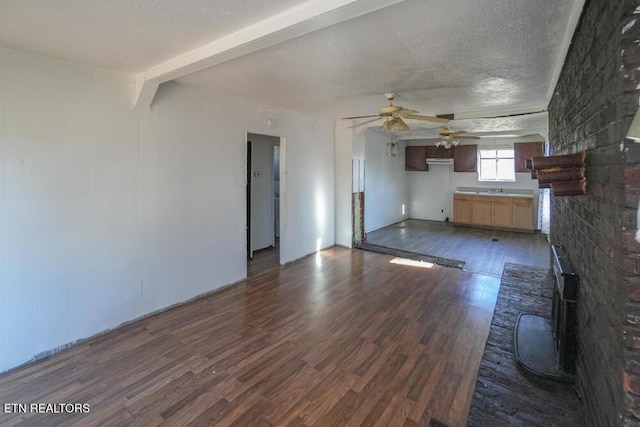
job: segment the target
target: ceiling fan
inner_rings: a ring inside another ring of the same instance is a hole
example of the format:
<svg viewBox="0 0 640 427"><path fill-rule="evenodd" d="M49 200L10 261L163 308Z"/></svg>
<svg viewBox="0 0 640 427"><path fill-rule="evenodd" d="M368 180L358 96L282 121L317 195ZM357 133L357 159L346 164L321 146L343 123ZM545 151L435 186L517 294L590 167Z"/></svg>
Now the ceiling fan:
<svg viewBox="0 0 640 427"><path fill-rule="evenodd" d="M387 118L380 129L389 132L400 132L408 130L409 126L404 122L403 118L408 119L426 121L447 124L449 119L429 116L418 115L418 111L404 108L393 104L396 94L394 93L385 93L384 95L389 102L389 106L384 106L379 109L378 115L374 115L350 117L342 118L349 120L376 117L370 120L350 126L350 129L374 122L383 118Z"/></svg>
<svg viewBox="0 0 640 427"><path fill-rule="evenodd" d="M473 140L481 138L477 136L465 135L467 131L454 131L449 128L449 126L444 126L442 130L439 133L440 139L434 144L439 147L450 148L458 145L460 139L471 139Z"/></svg>

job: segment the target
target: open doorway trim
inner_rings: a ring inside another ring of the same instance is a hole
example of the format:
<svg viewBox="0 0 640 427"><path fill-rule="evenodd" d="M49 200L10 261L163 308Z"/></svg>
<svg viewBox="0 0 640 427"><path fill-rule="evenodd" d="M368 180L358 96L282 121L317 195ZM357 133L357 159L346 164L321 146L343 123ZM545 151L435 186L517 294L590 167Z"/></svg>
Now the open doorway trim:
<svg viewBox="0 0 640 427"><path fill-rule="evenodd" d="M279 206L279 226L278 230L279 238L279 264L282 265L288 248L288 242L286 228L287 215L286 210L286 137L275 135L271 135L259 132L250 131L246 131L244 143L245 147L245 185L246 189L245 202L245 238L247 246L246 254L248 259L251 253L250 239L252 234L250 213L251 205L251 157L252 152L251 139L251 135L262 135L279 139Z"/></svg>

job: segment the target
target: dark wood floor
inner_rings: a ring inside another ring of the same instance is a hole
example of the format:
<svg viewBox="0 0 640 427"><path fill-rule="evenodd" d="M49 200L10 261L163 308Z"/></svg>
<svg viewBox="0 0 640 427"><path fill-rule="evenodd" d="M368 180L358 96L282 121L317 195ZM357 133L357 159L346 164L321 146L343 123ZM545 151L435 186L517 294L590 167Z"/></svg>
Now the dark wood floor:
<svg viewBox="0 0 640 427"><path fill-rule="evenodd" d="M446 258L466 261L465 269L471 272L501 277L505 262L544 268L550 268L549 244L544 236L537 233L524 233L456 226L447 222L410 219L367 233L367 242L399 249Z"/></svg>
<svg viewBox="0 0 640 427"><path fill-rule="evenodd" d="M0 425L29 424L58 425L154 425L321 426L340 425L419 426L437 419L451 426L464 426L499 287L498 279L447 267L424 268L392 263L392 257L363 251L334 248L265 273L188 304L129 325L41 361L0 376L0 403L89 403L89 414L0 414Z"/></svg>
<svg viewBox="0 0 640 427"><path fill-rule="evenodd" d="M251 278L268 271L279 266L280 262L279 257L280 255L278 246L275 246L257 251L253 253L253 258L249 259L247 263L247 277Z"/></svg>

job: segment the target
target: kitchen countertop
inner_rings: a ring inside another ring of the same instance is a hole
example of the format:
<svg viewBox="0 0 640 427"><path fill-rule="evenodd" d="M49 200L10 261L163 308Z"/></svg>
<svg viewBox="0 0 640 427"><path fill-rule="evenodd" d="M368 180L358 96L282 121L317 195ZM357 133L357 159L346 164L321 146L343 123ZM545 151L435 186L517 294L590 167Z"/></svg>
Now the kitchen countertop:
<svg viewBox="0 0 640 427"><path fill-rule="evenodd" d="M527 198L534 198L533 190L523 190L515 189L511 190L495 191L495 193L492 189L484 188L458 187L454 193L455 194L486 196L510 197Z"/></svg>

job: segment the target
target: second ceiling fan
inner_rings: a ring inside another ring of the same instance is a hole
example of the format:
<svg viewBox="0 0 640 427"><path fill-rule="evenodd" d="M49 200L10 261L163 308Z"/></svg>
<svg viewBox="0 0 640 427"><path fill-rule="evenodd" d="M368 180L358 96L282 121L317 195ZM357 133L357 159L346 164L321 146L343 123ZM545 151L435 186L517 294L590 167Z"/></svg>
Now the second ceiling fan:
<svg viewBox="0 0 640 427"><path fill-rule="evenodd" d="M396 94L394 93L385 93L385 96L389 102L389 105L380 108L377 115L349 117L343 119L351 120L375 117L374 118L351 126L351 128L357 127L374 122L383 118L387 118L382 126L382 130L389 132L400 132L409 130L409 126L405 123L403 119L408 119L425 121L446 124L450 121L448 119L430 116L418 115L418 111L404 108L393 104Z"/></svg>
<svg viewBox="0 0 640 427"><path fill-rule="evenodd" d="M450 148L458 145L460 139L468 139L475 140L481 138L477 136L465 135L467 131L454 131L449 128L449 126L444 126L442 130L439 133L440 139L434 144L437 146L441 146L445 148Z"/></svg>

